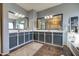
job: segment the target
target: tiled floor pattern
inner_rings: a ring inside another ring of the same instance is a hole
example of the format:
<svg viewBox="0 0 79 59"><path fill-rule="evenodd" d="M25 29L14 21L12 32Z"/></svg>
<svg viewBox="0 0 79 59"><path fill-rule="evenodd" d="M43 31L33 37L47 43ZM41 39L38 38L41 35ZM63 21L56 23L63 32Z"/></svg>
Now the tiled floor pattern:
<svg viewBox="0 0 79 59"><path fill-rule="evenodd" d="M35 54L35 53L44 45L39 43L33 42L20 48L15 51L12 52L8 55L13 56L31 56Z"/></svg>

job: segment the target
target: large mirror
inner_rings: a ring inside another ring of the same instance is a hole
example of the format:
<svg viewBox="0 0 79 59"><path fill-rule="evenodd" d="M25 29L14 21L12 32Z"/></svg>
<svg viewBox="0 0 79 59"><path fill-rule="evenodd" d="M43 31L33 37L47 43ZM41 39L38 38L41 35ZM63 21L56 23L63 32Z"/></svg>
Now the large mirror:
<svg viewBox="0 0 79 59"><path fill-rule="evenodd" d="M62 22L63 18L62 20L62 14L57 14L59 15L54 15L53 17L48 19L47 22L47 29L52 30L61 30L62 28Z"/></svg>
<svg viewBox="0 0 79 59"><path fill-rule="evenodd" d="M46 28L46 20L44 18L40 19L40 17L37 21L37 29L40 30L45 30Z"/></svg>
<svg viewBox="0 0 79 59"><path fill-rule="evenodd" d="M42 30L63 30L63 25L62 27L63 21L63 14L56 14L58 15L53 15L52 18L47 17L47 19L43 18L45 17L42 18L38 18L37 21L37 29Z"/></svg>
<svg viewBox="0 0 79 59"><path fill-rule="evenodd" d="M22 15L17 16L17 15L10 11L8 13L9 20L8 25L8 29L11 30L27 30L29 26L28 22L29 24L29 21L27 17L23 17ZM22 16L22 17L21 18L21 16Z"/></svg>

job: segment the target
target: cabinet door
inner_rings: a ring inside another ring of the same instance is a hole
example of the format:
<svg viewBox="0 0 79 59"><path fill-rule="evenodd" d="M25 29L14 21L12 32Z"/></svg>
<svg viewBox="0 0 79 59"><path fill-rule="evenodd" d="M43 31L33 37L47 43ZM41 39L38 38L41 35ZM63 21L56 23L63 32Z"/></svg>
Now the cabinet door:
<svg viewBox="0 0 79 59"><path fill-rule="evenodd" d="M29 41L28 40L28 32L25 32L25 42Z"/></svg>
<svg viewBox="0 0 79 59"><path fill-rule="evenodd" d="M34 36L34 40L38 40L38 32L34 32L33 34L34 34L33 38Z"/></svg>
<svg viewBox="0 0 79 59"><path fill-rule="evenodd" d="M13 48L13 47L17 46L17 33L10 33L9 36L9 48Z"/></svg>
<svg viewBox="0 0 79 59"><path fill-rule="evenodd" d="M19 44L25 43L24 42L24 33L22 32L20 33L19 34Z"/></svg>
<svg viewBox="0 0 79 59"><path fill-rule="evenodd" d="M33 32L30 32L30 38L29 36L30 40L32 40L33 36Z"/></svg>
<svg viewBox="0 0 79 59"><path fill-rule="evenodd" d="M52 33L50 32L46 32L45 35L45 42L48 43L52 43Z"/></svg>
<svg viewBox="0 0 79 59"><path fill-rule="evenodd" d="M39 32L39 41L44 42L44 32Z"/></svg>
<svg viewBox="0 0 79 59"><path fill-rule="evenodd" d="M63 40L63 36L62 33L53 33L53 43L57 45L62 45Z"/></svg>

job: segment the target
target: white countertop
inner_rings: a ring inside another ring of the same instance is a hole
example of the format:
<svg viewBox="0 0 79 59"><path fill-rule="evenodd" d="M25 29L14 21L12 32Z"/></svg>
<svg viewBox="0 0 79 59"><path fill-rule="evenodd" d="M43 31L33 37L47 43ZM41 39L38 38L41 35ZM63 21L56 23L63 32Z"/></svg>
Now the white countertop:
<svg viewBox="0 0 79 59"><path fill-rule="evenodd" d="M32 31L44 32L62 32L64 31L56 30L34 30Z"/></svg>
<svg viewBox="0 0 79 59"><path fill-rule="evenodd" d="M9 30L9 33L13 33L24 32L36 31L41 32L62 32L64 31L58 30L18 30L20 31L16 30Z"/></svg>

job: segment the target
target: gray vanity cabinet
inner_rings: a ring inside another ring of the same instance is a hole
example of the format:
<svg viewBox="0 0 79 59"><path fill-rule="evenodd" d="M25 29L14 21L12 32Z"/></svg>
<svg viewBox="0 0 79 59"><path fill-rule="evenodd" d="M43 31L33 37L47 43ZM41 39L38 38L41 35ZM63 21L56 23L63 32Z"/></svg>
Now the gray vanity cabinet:
<svg viewBox="0 0 79 59"><path fill-rule="evenodd" d="M28 32L25 32L25 42L29 41L28 38Z"/></svg>
<svg viewBox="0 0 79 59"><path fill-rule="evenodd" d="M39 32L39 41L44 42L44 32Z"/></svg>
<svg viewBox="0 0 79 59"><path fill-rule="evenodd" d="M59 33L53 32L53 44L60 45L62 46L63 40L63 33Z"/></svg>
<svg viewBox="0 0 79 59"><path fill-rule="evenodd" d="M24 42L24 32L20 32L19 34L18 32L19 40L19 44L25 43Z"/></svg>
<svg viewBox="0 0 79 59"><path fill-rule="evenodd" d="M45 32L45 42L48 43L52 43L52 32Z"/></svg>
<svg viewBox="0 0 79 59"><path fill-rule="evenodd" d="M33 38L36 42L38 39L38 32L33 32Z"/></svg>
<svg viewBox="0 0 79 59"><path fill-rule="evenodd" d="M13 47L17 46L17 33L10 33L9 36L9 48L13 48Z"/></svg>

